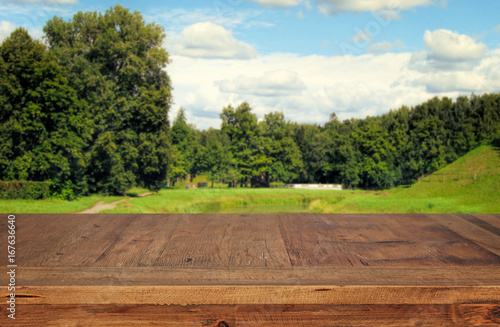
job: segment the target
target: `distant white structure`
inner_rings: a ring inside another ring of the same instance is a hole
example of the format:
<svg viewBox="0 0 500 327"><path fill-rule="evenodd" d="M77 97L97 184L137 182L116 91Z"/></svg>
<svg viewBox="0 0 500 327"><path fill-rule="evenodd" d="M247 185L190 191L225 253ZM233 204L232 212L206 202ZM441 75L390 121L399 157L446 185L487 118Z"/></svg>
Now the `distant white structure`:
<svg viewBox="0 0 500 327"><path fill-rule="evenodd" d="M343 190L343 186L338 184L288 184L284 187L288 188L299 189L319 189L336 190L338 191Z"/></svg>

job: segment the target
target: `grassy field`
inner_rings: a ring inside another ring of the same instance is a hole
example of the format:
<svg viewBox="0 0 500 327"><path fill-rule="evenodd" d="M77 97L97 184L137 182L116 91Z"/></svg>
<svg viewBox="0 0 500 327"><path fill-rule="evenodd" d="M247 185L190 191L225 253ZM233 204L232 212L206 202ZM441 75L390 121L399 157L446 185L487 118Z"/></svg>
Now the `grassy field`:
<svg viewBox="0 0 500 327"><path fill-rule="evenodd" d="M346 191L279 189L237 189L223 188L185 189L183 183L176 188L163 190L156 194L141 198L132 198L117 205L116 209L103 211L107 213L184 213L249 212L254 213L301 212L324 213L500 213L500 173L475 174L468 173L458 176L458 172L469 172L500 169L500 158L499 151L490 146L482 146L433 175L409 187L401 187L379 191ZM57 200L30 201L24 200L0 200L0 212L11 213L41 213L46 212L61 213L66 212L71 213L83 211L100 201L108 203L125 198L121 197L104 197L96 195L70 202ZM129 197L148 191L141 189L129 190ZM201 177L191 183L191 185L205 180Z"/></svg>
<svg viewBox="0 0 500 327"><path fill-rule="evenodd" d="M99 202L109 203L129 197L133 197L143 193L149 192L148 190L137 188L133 188L127 192L127 197L115 196L92 195L92 196L80 198L74 201L68 201L55 199L35 200L6 200L0 199L0 212L3 213L76 213L81 212L92 207Z"/></svg>
<svg viewBox="0 0 500 327"><path fill-rule="evenodd" d="M283 212L289 211L287 208L293 209L301 206L307 206L314 201L321 200L330 202L335 201L341 201L345 198L343 192L307 190L277 189L235 189L225 188L217 189L206 188L204 189L193 189L187 190L183 189L163 190L156 194L143 198L133 199L119 205L113 210L106 211L116 213L138 213L142 212L159 213L192 213L231 212L228 208L235 208L243 206L273 206L276 210L276 205L283 205Z"/></svg>

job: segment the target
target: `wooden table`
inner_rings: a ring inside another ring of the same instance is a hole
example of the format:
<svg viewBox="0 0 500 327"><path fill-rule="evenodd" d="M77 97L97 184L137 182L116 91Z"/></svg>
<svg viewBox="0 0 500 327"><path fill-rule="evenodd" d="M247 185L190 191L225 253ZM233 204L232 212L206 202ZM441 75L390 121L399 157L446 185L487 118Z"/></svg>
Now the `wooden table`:
<svg viewBox="0 0 500 327"><path fill-rule="evenodd" d="M16 320L8 319L5 302L1 303L0 326L218 326L222 327L247 326L500 326L500 215L345 215L301 214L137 215L25 215L16 215L16 261ZM1 266L7 267L7 214L0 222ZM2 272L0 281L4 298L8 298L8 275Z"/></svg>

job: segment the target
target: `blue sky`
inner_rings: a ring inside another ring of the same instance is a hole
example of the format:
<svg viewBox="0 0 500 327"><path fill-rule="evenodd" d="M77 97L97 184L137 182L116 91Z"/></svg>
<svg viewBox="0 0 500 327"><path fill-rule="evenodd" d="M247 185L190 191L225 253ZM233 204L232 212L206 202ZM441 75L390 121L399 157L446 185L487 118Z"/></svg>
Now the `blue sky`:
<svg viewBox="0 0 500 327"><path fill-rule="evenodd" d="M171 55L172 62L166 69L173 81L175 103L172 116L181 105L187 110L189 121L200 128L219 127L219 114L224 106L248 101L260 118L270 111L283 111L288 120L324 124L333 111L342 119L381 114L404 104L412 106L435 96L455 97L464 94L500 91L500 2L496 0L467 1L463 0L273 0L148 1L20 0L0 0L0 40L4 39L16 26L24 26L35 37L40 38L46 21L56 15L68 19L78 11L104 11L118 3L127 8L141 12L147 23L154 22L163 26L167 34L164 45Z"/></svg>

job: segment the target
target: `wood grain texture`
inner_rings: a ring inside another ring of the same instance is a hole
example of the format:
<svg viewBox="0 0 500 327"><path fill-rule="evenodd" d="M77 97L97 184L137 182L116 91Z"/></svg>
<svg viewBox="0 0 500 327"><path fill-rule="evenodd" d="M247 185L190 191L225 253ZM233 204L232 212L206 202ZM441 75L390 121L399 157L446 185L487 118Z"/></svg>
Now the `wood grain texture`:
<svg viewBox="0 0 500 327"><path fill-rule="evenodd" d="M227 305L232 304L318 304L341 305L376 304L480 304L500 303L500 286L488 286L460 287L450 286L444 287L426 286L348 286L342 287L327 285L315 286L25 286L17 288L18 304L125 304L130 303L160 305L192 305L215 304ZM2 292L4 297L8 296L8 292Z"/></svg>
<svg viewBox="0 0 500 327"><path fill-rule="evenodd" d="M458 215L429 215L432 220L453 231L467 240L481 247L498 256L500 256L500 236L494 233L464 219Z"/></svg>
<svg viewBox="0 0 500 327"><path fill-rule="evenodd" d="M500 245L500 237L478 227L467 222L458 216L438 215L430 217L426 215L289 215L280 217L280 227L293 266L439 266L471 266L498 265L500 257L497 249Z"/></svg>
<svg viewBox="0 0 500 327"><path fill-rule="evenodd" d="M122 268L108 267L57 267L53 268L41 267L19 267L17 275L18 282L24 286L86 286L90 285L97 286L180 286L184 285L199 286L213 286L272 285L289 286L312 285L355 286L500 286L499 268L494 266L478 267L421 267L305 267L279 268L260 267L230 268L207 268L187 267L177 268L176 267L126 267Z"/></svg>
<svg viewBox="0 0 500 327"><path fill-rule="evenodd" d="M232 215L187 215L182 217L169 243L155 264L159 266L190 267L204 267L233 266L243 267L250 266L255 267L260 266L285 267L291 265L284 245L276 219L273 215L241 215L236 217Z"/></svg>
<svg viewBox="0 0 500 327"><path fill-rule="evenodd" d="M489 226L493 226L498 229L500 229L500 220L498 217L498 215L490 214L474 214L470 215L481 220L488 224ZM487 229L491 231L491 228L490 230L489 227Z"/></svg>
<svg viewBox="0 0 500 327"><path fill-rule="evenodd" d="M442 215L288 214L266 215L54 215L16 215L17 301L18 319L14 322L1 315L0 326L41 326L228 326L500 326L500 215ZM6 248L7 233L6 221L0 221L0 247ZM7 274L1 273L0 285L8 285ZM0 265L6 267L8 258L0 255ZM8 296L7 288L2 288L0 296ZM6 306L2 303L0 309L5 313Z"/></svg>
<svg viewBox="0 0 500 327"><path fill-rule="evenodd" d="M362 305L352 306L300 305L230 305L226 306L214 305L192 306L161 306L129 304L125 305L26 305L19 308L19 318L14 321L7 321L4 316L0 316L0 325L11 326L150 326L181 327L194 326L217 327L259 327L282 326L332 327L336 326L369 327L385 326L390 327L413 326L441 326L445 327L470 326L500 326L500 305ZM0 310L4 310L5 306L0 304Z"/></svg>

